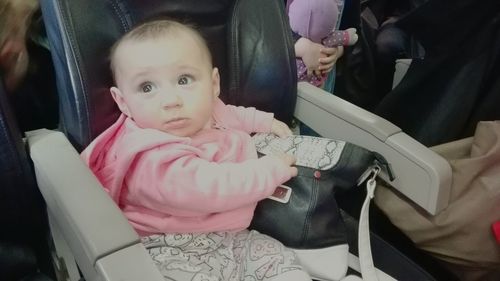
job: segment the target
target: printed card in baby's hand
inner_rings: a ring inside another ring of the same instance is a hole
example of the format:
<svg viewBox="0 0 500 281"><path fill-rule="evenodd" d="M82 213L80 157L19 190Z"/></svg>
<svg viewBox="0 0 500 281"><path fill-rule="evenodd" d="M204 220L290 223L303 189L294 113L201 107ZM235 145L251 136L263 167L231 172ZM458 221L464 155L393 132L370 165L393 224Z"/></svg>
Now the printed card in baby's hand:
<svg viewBox="0 0 500 281"><path fill-rule="evenodd" d="M345 142L341 141L318 137L295 135L290 136L285 138L281 138L271 133L258 133L253 136L254 143L258 152L264 154L272 154L274 150L293 155L297 158L296 165L301 166L308 167L320 170L324 170L332 168L338 161L345 145Z"/></svg>

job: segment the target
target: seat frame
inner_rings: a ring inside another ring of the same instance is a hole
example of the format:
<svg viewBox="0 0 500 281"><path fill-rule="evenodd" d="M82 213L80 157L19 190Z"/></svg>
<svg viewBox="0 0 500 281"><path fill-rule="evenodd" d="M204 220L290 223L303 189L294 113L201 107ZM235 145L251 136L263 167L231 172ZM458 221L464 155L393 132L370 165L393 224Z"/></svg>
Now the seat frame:
<svg viewBox="0 0 500 281"><path fill-rule="evenodd" d="M106 85L89 85L84 80L101 78L100 74L90 73L79 64L86 61L79 50L72 49L77 39L75 34L73 18L63 13L70 1L62 1L64 7L58 5L55 0L43 0L41 4L45 17L56 17L56 22L48 28L48 33L59 40L53 50L53 56L60 79L58 85L61 97L62 129L84 122L87 126L81 126L74 130L74 135L43 129L26 133L26 139L40 190L45 200L57 250L72 280L78 280L80 270L87 280L164 280L152 262L138 236L118 207L107 194L97 179L83 162L74 146L76 139L84 140L77 144L84 145L100 128L90 127L97 124L91 120L103 117L108 125L117 111L109 104L91 104L99 93L87 93L87 91L106 91ZM290 66L287 72L273 80L282 83L258 97L250 96L250 100L259 100L264 107L271 102L278 110L282 107L290 112L281 112L282 116L291 118L293 105L295 101L295 117L323 136L348 141L377 152L384 156L392 166L396 178L391 182L386 174L381 177L427 212L435 214L447 206L451 182L451 168L445 160L404 133L390 122L322 90L303 82L299 84L296 98L294 84L279 79L296 79ZM262 66L268 66L267 73L253 72L247 83L236 73L229 83L228 92L242 91L229 98L229 102L240 98L244 99L249 92L260 92L260 79L278 71L269 68L272 63L261 61ZM112 1L114 10L120 10L121 24L130 20L120 1ZM294 64L292 52L282 55L283 67ZM272 15L281 17L276 23L281 34L287 22L279 12ZM283 101L268 100L275 91L283 91ZM250 1L235 1L235 5L243 5L239 11L256 4ZM239 61L228 66L234 73L247 62ZM287 43L287 51L291 48L291 36L271 41ZM257 17L237 22L237 26L247 24L252 20L260 23ZM79 19L85 22L93 20L72 10ZM230 37L235 41L249 39L245 37ZM254 69L253 61L247 68ZM255 33L258 39L265 35ZM248 52L255 51L250 45ZM90 5L83 1L78 3L84 5ZM95 5L104 3L95 0ZM96 15L104 12L97 9ZM273 63L278 61L275 55ZM237 55L239 48L232 56ZM88 57L94 54L85 53Z"/></svg>
<svg viewBox="0 0 500 281"><path fill-rule="evenodd" d="M78 153L62 132L42 129L27 133L27 141L31 157L34 164L37 181L41 192L46 201L52 228L61 234L59 243L67 244L61 248L71 250L65 251L67 267L74 257L87 280L164 280L159 272L154 266L139 238L117 206L106 193L100 183L80 158ZM435 197L426 205L436 202L444 202L449 191L449 178L451 171L447 162L429 149L415 141L389 122L320 89L305 83L299 83L295 117L326 137L349 141L376 151L385 156L392 165L397 178L394 182L401 185L401 190L406 191L408 186L422 190L427 187L427 194L421 198Z"/></svg>

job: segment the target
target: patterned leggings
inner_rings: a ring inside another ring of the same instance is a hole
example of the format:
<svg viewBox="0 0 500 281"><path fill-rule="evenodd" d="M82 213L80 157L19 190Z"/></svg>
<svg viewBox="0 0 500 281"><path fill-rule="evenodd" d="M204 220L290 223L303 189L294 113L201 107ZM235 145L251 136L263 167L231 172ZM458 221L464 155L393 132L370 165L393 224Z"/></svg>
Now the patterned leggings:
<svg viewBox="0 0 500 281"><path fill-rule="evenodd" d="M239 232L226 232L191 234L162 234L143 237L142 241L156 265L166 280L182 281L186 280L199 281L219 281L224 280L237 281L271 280L275 279L282 280L311 280L307 273L303 271L294 252L282 245L279 241L255 231L244 230Z"/></svg>

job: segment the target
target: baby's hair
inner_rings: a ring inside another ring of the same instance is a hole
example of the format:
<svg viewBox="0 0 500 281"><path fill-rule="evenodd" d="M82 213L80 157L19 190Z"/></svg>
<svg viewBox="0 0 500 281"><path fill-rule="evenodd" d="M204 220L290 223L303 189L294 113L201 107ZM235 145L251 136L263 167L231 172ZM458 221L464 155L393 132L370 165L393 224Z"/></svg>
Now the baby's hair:
<svg viewBox="0 0 500 281"><path fill-rule="evenodd" d="M110 66L112 73L114 79L115 77L115 55L116 51L121 44L127 41L139 41L149 39L154 39L162 37L162 36L171 35L179 31L188 33L198 42L200 47L207 56L210 63L212 63L212 59L210 51L205 40L199 31L194 26L167 19L163 19L146 22L138 25L129 31L113 44L111 48L109 60L110 60Z"/></svg>

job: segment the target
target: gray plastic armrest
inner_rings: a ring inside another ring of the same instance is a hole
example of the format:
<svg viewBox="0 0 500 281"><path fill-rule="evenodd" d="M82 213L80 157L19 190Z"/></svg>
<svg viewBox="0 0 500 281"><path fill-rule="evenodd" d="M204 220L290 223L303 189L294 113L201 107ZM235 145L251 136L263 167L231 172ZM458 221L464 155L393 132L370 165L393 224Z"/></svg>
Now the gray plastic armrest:
<svg viewBox="0 0 500 281"><path fill-rule="evenodd" d="M431 214L436 214L448 205L451 182L451 169L448 162L440 156L401 131L401 129L384 119L305 82L299 82L298 87L298 98L295 113L296 117L321 135L325 137L347 141L377 152L383 155L391 165L396 177L395 181L389 182L386 175L381 175L391 185Z"/></svg>
<svg viewBox="0 0 500 281"><path fill-rule="evenodd" d="M27 133L27 140L36 175L38 185L47 205L49 211L53 216L81 269L86 276L92 276L96 274L96 265L102 273L113 269L107 269L105 265L116 259L124 259L121 249L128 249L134 245L141 246L138 236L116 205L104 190L98 181L63 134L59 132L42 129ZM128 257L128 261L133 261L137 264L152 264L151 258L143 259L147 254L142 247L142 256ZM121 270L130 271L142 271L131 264L122 264ZM153 274L159 274L155 267L151 266ZM116 280L144 280L137 277L137 279L113 279Z"/></svg>
<svg viewBox="0 0 500 281"><path fill-rule="evenodd" d="M142 244L135 244L109 256L103 258L98 261L96 267L101 277L99 280L112 281L136 281L140 280L155 281L163 281L165 280L156 267Z"/></svg>

